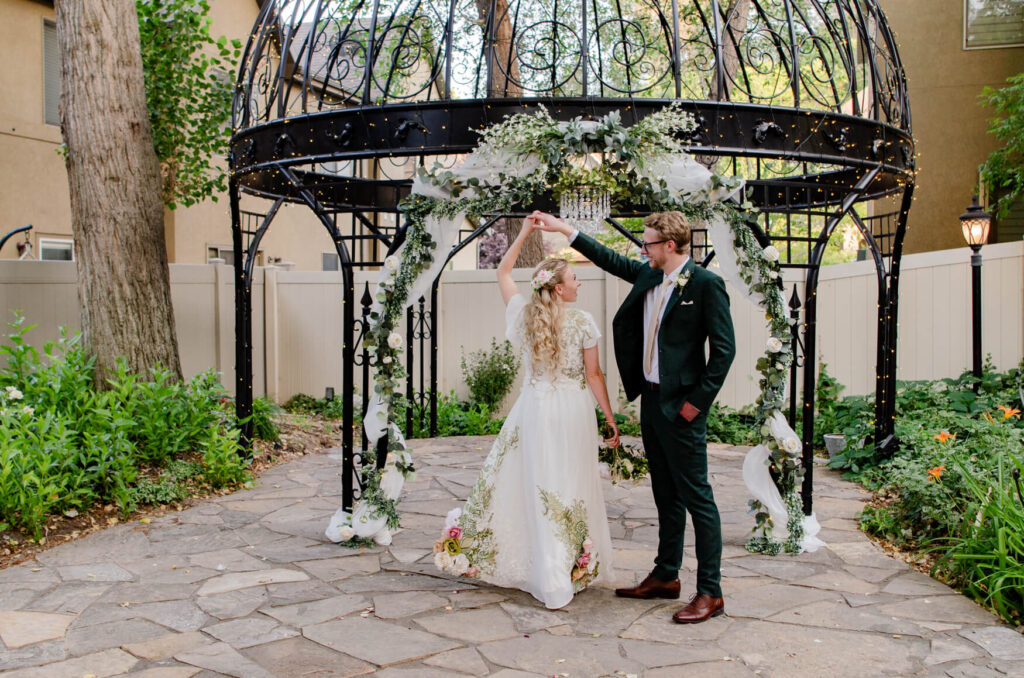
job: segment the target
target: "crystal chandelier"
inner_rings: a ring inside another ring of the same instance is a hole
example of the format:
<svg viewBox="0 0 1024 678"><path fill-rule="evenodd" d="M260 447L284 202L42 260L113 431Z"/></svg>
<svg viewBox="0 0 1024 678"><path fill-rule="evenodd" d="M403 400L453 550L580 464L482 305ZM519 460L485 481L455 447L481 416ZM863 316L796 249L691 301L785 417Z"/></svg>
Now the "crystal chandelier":
<svg viewBox="0 0 1024 678"><path fill-rule="evenodd" d="M607 191L588 185L582 185L563 192L560 201L560 217L570 226L590 236L603 230L605 226L605 221L610 215L610 196Z"/></svg>

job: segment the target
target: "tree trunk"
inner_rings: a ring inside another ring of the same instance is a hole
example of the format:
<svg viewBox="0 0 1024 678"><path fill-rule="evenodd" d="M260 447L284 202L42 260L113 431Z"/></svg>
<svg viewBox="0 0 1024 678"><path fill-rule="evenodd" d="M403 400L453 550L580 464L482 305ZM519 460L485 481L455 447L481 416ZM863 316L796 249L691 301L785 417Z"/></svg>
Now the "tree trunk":
<svg viewBox="0 0 1024 678"><path fill-rule="evenodd" d="M494 28L494 46L493 55L488 66L491 74L488 97L521 97L522 89L518 82L519 78L518 59L512 39L512 27L508 11L508 0L494 0L494 10L497 23ZM536 231L525 242L515 265L518 268L532 268L542 261L545 255L541 233ZM522 228L522 219L506 218L505 223L505 230L509 245L515 240ZM480 20L486 22L488 11L491 5L491 0L476 0L476 6Z"/></svg>
<svg viewBox="0 0 1024 678"><path fill-rule="evenodd" d="M536 231L526 238L515 264L515 268L532 268L544 260L545 255L543 239L540 231ZM509 244L513 242L522 229L524 219L512 218L505 218L506 232Z"/></svg>
<svg viewBox="0 0 1024 678"><path fill-rule="evenodd" d="M62 72L60 115L66 156L83 333L87 349L96 357L96 380L100 386L115 368L117 358L123 357L131 371L142 372L159 364L181 378L170 289L168 261L164 233L160 168L152 142L145 95L135 0L57 0L55 7Z"/></svg>
<svg viewBox="0 0 1024 678"><path fill-rule="evenodd" d="M723 85L725 89L717 92L715 98L719 100L726 100L731 99L732 82L736 78L741 58L739 42L746 32L750 7L750 0L730 0L725 12L725 29L722 35L721 42L724 72Z"/></svg>

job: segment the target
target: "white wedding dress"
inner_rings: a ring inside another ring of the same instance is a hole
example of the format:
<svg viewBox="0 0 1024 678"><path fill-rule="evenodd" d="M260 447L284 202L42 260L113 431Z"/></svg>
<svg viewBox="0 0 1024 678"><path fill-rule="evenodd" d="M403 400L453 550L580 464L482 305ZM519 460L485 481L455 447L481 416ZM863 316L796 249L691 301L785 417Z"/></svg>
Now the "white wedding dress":
<svg viewBox="0 0 1024 678"><path fill-rule="evenodd" d="M591 314L574 308L566 308L561 336L561 363L555 377L532 374L528 345L524 340L523 315L527 300L516 294L506 308L507 339L522 347L523 387L498 436L463 509L454 509L449 515L442 537L435 546L435 563L445 571L477 578L500 587L524 589L552 610L569 604L575 593L595 582L613 582L611 542L597 461L599 438L596 425L595 402L585 380L583 349L595 346L600 335Z"/></svg>

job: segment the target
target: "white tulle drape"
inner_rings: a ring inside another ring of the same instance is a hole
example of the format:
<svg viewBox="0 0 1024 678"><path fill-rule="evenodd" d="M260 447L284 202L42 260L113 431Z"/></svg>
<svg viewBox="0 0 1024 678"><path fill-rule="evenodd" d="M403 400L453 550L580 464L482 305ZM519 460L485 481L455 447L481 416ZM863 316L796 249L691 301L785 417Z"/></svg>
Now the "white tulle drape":
<svg viewBox="0 0 1024 678"><path fill-rule="evenodd" d="M743 187L742 181L724 182L689 155L679 154L658 159L645 165L640 175L665 182L667 189L679 199L686 202L723 201L739 195ZM787 523L786 507L769 473L769 449L762 444L749 451L744 463L743 478L749 490L768 510L773 519L776 538L784 537ZM477 152L470 155L453 173L460 181L475 177L482 185L498 186L502 177L520 177L532 173L541 163L535 156L515 157L504 153L488 154ZM426 292L443 267L447 253L452 249L466 215L461 213L448 218L429 215L424 223L436 246L434 261L413 282L408 297L410 305ZM725 217L717 214L708 225L708 233L714 248L721 275L750 302L760 306L764 296L751 290L741 277L732 230ZM369 537L382 544L390 543L391 537L384 517L372 518L373 507L360 502L352 515L340 509L332 519L326 533L332 541L346 541L354 536ZM401 432L389 423L387 405L378 397L372 395L364 424L371 447L390 428L392 436L401 437ZM382 491L391 499L399 497L404 480L401 473L390 463L386 466L381 482ZM782 448L785 441L800 440L779 412L770 419L771 434ZM804 518L803 550L813 551L825 544L816 535L821 527L813 514ZM450 198L449 191L416 177L413 183L412 193L440 199ZM381 270L380 283L387 280L396 273L385 268ZM462 194L471 196L474 189L468 188ZM372 310L380 311L379 301Z"/></svg>

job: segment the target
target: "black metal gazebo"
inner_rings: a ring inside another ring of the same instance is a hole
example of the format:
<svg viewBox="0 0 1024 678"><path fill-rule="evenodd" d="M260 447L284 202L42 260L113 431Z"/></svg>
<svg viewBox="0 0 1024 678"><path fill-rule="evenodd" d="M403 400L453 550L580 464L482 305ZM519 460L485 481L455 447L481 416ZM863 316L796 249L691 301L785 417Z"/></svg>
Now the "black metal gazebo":
<svg viewBox="0 0 1024 678"><path fill-rule="evenodd" d="M355 268L376 267L404 236L397 205L408 192L415 165L449 163L476 146L478 130L508 115L544 105L556 119L596 117L617 109L634 121L676 100L700 123L688 141L690 152L716 172L746 178L749 199L761 212L759 237L777 245L783 267L806 269L802 321L803 391L804 509L810 513L818 274L828 240L841 222L855 225L876 268L878 291L875 446L890 450L894 445L897 309L901 250L914 183L914 153L906 84L896 44L876 0L265 0L248 42L238 75L234 100L230 193L235 264L237 409L246 418L252 409L251 283L258 245L285 201L306 205L330 233L343 271L344 504L349 508L358 491L359 450L353 436L355 386L361 380L365 407L368 361L356 349L366 321L356 317ZM410 312L409 372L408 397L429 412L436 403L436 345L423 339L434 334L434 297ZM241 194L263 199L265 211L242 213ZM463 238L453 254L505 215L495 215ZM610 223L629 235L615 217L637 215L632 206L619 206ZM706 246L694 254L707 263L713 255Z"/></svg>

